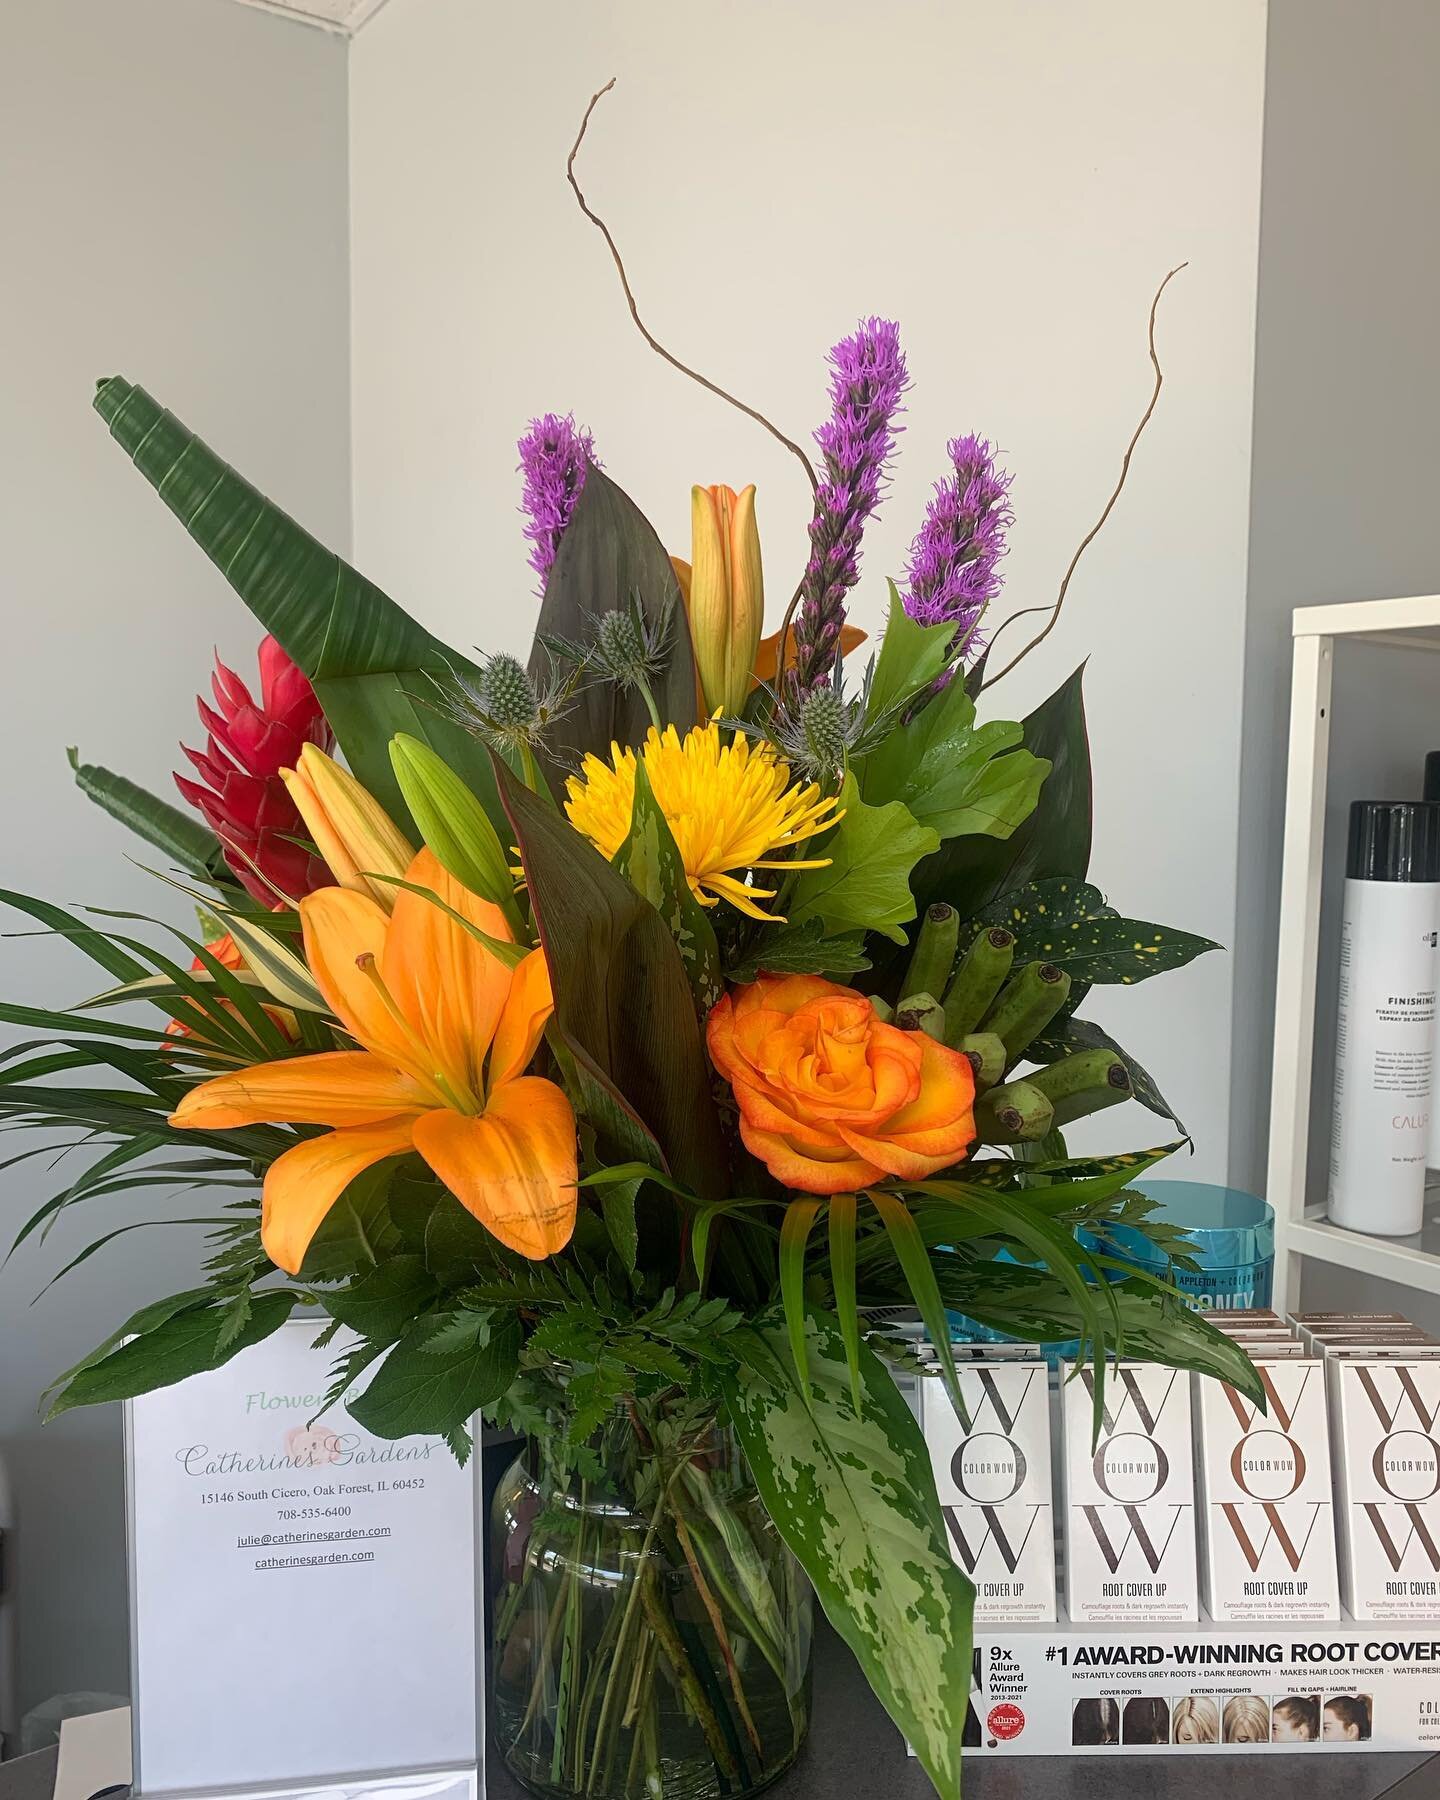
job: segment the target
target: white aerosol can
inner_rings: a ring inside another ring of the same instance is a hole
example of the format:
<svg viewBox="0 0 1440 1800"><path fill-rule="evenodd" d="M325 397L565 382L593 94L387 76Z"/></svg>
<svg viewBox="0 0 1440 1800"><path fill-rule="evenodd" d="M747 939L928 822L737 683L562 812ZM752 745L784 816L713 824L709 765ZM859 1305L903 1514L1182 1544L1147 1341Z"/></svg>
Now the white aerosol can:
<svg viewBox="0 0 1440 1800"><path fill-rule="evenodd" d="M1404 1236L1421 1230L1430 1121L1440 921L1440 804L1412 801L1356 801L1350 811L1340 956L1336 1065L1329 1182L1329 1217L1334 1224L1377 1235Z"/></svg>

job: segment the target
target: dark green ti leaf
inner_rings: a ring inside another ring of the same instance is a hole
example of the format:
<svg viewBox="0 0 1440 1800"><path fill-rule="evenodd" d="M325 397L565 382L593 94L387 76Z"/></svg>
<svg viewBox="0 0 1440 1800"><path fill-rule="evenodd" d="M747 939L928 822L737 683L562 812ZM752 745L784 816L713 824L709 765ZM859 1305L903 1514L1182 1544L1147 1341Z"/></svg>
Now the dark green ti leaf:
<svg viewBox="0 0 1440 1800"><path fill-rule="evenodd" d="M654 907L570 825L502 769L501 792L519 848L536 923L549 963L556 999L556 1026L578 1065L613 1092L620 1106L637 1108L669 1171L705 1199L726 1191L726 1157L711 1092L709 1067L689 981L672 933ZM616 1143L611 1143L620 1161L634 1154L634 1142ZM598 1132L607 1136L608 1119L591 1118Z"/></svg>
<svg viewBox="0 0 1440 1800"><path fill-rule="evenodd" d="M589 642L599 616L637 601L651 629L665 634L665 666L651 684L659 715L682 735L697 721L695 674L688 625L673 566L655 531L623 490L592 465L550 571L538 620L530 673L541 682L549 672L542 637ZM612 742L633 746L641 744L651 723L641 695L598 679L581 687L570 710L551 728L544 748L553 780L558 783L586 751L604 754Z"/></svg>

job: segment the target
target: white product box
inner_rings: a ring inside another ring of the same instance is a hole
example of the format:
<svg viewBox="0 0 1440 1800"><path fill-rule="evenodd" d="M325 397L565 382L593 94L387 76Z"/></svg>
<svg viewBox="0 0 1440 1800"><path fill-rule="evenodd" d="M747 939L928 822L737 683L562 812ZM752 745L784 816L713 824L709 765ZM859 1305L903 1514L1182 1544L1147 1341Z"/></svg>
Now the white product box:
<svg viewBox="0 0 1440 1800"><path fill-rule="evenodd" d="M1218 1622L1320 1621L1339 1618L1339 1593L1324 1364L1318 1358L1283 1358L1259 1365L1268 1405L1263 1414L1253 1401L1221 1381L1196 1376L1204 1524L1202 1538L1205 1599L1211 1618Z"/></svg>
<svg viewBox="0 0 1440 1800"><path fill-rule="evenodd" d="M1002 1358L986 1362L962 1362L956 1370L970 1428L963 1425L940 1378L928 1375L921 1383L921 1419L954 1558L975 1584L975 1620L993 1623L1056 1621L1056 1583L1048 1368L1043 1361Z"/></svg>
<svg viewBox="0 0 1440 1800"><path fill-rule="evenodd" d="M1402 1360L1331 1359L1327 1366L1335 1424L1333 1443L1339 1508L1342 1590L1346 1605L1357 1620L1433 1620L1440 1612L1440 1359L1415 1357Z"/></svg>
<svg viewBox="0 0 1440 1800"><path fill-rule="evenodd" d="M1069 1615L1073 1623L1187 1622L1198 1618L1198 1579L1190 1381L1187 1375L1159 1365L1121 1362L1108 1367L1100 1436L1093 1442L1095 1370L1087 1365L1071 1380L1072 1368L1063 1367L1066 1592Z"/></svg>

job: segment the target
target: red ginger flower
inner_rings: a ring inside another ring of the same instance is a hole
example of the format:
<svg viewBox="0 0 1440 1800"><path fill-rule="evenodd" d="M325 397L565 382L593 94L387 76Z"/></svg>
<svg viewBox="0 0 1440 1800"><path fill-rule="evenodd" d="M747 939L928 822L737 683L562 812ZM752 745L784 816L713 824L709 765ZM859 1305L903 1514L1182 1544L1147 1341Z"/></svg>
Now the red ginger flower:
<svg viewBox="0 0 1440 1800"><path fill-rule="evenodd" d="M216 707L200 696L197 709L209 735L204 752L181 746L202 779L200 783L177 774L176 785L221 839L228 864L249 894L273 908L333 882L325 863L305 845L308 833L279 773L298 764L301 748L309 742L328 752L335 741L308 679L271 635L259 647L261 697L258 705L240 677L217 658L212 684Z"/></svg>

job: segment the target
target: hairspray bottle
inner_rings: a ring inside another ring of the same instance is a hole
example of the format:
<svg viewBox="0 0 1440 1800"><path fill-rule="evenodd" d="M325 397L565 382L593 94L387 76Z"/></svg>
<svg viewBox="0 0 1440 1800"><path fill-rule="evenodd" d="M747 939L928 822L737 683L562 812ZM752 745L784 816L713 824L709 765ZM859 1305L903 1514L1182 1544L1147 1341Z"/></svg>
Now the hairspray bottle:
<svg viewBox="0 0 1440 1800"><path fill-rule="evenodd" d="M1440 804L1410 801L1357 801L1350 809L1340 960L1335 1082L1329 1182L1329 1217L1334 1224L1377 1235L1407 1236L1421 1230L1430 1121L1432 1053L1436 1018L1437 930L1440 926Z"/></svg>

